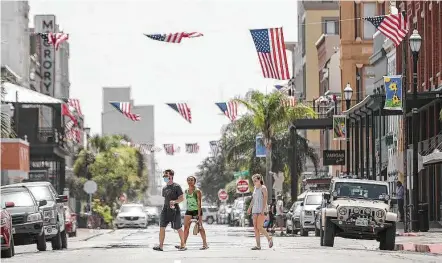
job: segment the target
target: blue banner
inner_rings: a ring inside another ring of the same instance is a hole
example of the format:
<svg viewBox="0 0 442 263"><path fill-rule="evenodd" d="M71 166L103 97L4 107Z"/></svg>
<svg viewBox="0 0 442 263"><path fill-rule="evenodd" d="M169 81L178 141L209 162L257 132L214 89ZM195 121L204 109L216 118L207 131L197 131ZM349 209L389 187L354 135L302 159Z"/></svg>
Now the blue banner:
<svg viewBox="0 0 442 263"><path fill-rule="evenodd" d="M256 138L256 157L262 158L260 157L266 157L266 148L263 139L262 135L257 135Z"/></svg>
<svg viewBox="0 0 442 263"><path fill-rule="evenodd" d="M396 75L392 76L384 76L384 83L386 96L384 109L387 110L402 110L402 93L403 89L402 84L402 76L400 75Z"/></svg>

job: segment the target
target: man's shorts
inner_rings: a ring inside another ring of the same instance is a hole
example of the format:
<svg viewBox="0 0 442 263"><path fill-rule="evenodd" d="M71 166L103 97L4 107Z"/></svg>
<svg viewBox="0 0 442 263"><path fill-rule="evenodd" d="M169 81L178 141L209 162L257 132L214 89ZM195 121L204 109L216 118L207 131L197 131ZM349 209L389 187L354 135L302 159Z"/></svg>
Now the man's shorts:
<svg viewBox="0 0 442 263"><path fill-rule="evenodd" d="M283 217L282 215L276 215L276 224L278 227L282 227L284 226L284 222Z"/></svg>
<svg viewBox="0 0 442 263"><path fill-rule="evenodd" d="M170 222L171 224L172 229L178 230L181 229L182 225L181 218L180 210L178 209L173 210L171 209L164 209L161 211L160 218L160 227L167 227Z"/></svg>
<svg viewBox="0 0 442 263"><path fill-rule="evenodd" d="M197 219L198 217L198 210L193 210L195 211L186 211L185 215L187 216L191 216L193 220L194 219ZM201 212L201 217L203 214L201 210Z"/></svg>

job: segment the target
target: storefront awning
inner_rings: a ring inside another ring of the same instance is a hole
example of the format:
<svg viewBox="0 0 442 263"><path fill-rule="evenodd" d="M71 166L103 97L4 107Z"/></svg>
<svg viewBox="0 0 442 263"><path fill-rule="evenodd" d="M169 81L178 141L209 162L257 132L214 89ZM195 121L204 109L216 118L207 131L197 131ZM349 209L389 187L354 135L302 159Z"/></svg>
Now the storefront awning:
<svg viewBox="0 0 442 263"><path fill-rule="evenodd" d="M38 104L42 105L53 104L60 104L64 103L64 101L54 98L32 90L14 84L7 82L5 82L2 84L5 89L6 94L5 97L4 102L9 103L14 103L16 102L24 104Z"/></svg>
<svg viewBox="0 0 442 263"><path fill-rule="evenodd" d="M435 164L442 163L442 152L437 149L435 149L432 153L425 156L423 156L423 164L426 165L431 165Z"/></svg>

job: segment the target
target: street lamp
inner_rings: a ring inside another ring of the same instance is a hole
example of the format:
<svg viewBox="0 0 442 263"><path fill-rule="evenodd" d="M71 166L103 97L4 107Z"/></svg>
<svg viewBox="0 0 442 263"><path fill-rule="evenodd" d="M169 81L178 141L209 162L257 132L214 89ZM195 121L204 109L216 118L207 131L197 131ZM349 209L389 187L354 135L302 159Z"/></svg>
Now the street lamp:
<svg viewBox="0 0 442 263"><path fill-rule="evenodd" d="M419 197L418 188L419 190L418 183L418 145L419 127L420 123L418 115L418 109L413 107L412 112L413 132L412 130L413 139L413 164L412 162L413 170L413 182L412 186L413 190L413 206L412 229L414 231L419 231L418 210ZM409 39L410 44L410 48L412 52L413 60L413 97L412 104L414 107L417 103L417 84L418 86L417 72L419 53L422 41L421 37L416 29L414 29L412 34Z"/></svg>
<svg viewBox="0 0 442 263"><path fill-rule="evenodd" d="M350 127L349 118L347 118L346 125L346 146L347 156L346 165L347 175L350 175ZM353 91L349 83L348 83L344 89L344 96L346 103L346 110L349 110L351 105L351 100L353 92Z"/></svg>

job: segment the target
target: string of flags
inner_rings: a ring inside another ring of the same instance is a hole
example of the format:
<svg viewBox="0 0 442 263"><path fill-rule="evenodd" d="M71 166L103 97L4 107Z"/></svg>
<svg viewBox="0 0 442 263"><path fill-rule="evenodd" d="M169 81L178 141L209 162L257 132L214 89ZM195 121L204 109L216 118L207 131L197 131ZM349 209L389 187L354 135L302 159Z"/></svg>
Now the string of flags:
<svg viewBox="0 0 442 263"><path fill-rule="evenodd" d="M162 148L154 146L153 144L149 144L143 143L139 144L124 140L121 140L120 143L124 145L138 149L143 155L147 155L152 153L155 152L161 152L163 149L166 154L166 155L170 155L172 156L176 154L181 152L181 147L174 144L164 144L163 143ZM185 153L191 154L195 154L199 153L200 149L200 147L198 143L186 143L184 149L185 147ZM213 151L212 146L213 148L212 143L217 141L213 141L209 142L212 151Z"/></svg>
<svg viewBox="0 0 442 263"><path fill-rule="evenodd" d="M174 43L181 43L182 38L194 38L203 36L203 34L196 32L187 33L185 32L179 32L179 33L159 34L143 34L146 36L151 39L163 42Z"/></svg>
<svg viewBox="0 0 442 263"><path fill-rule="evenodd" d="M140 121L141 119L140 115L132 113L131 104L130 102L110 102L111 105L126 117L133 121Z"/></svg>

